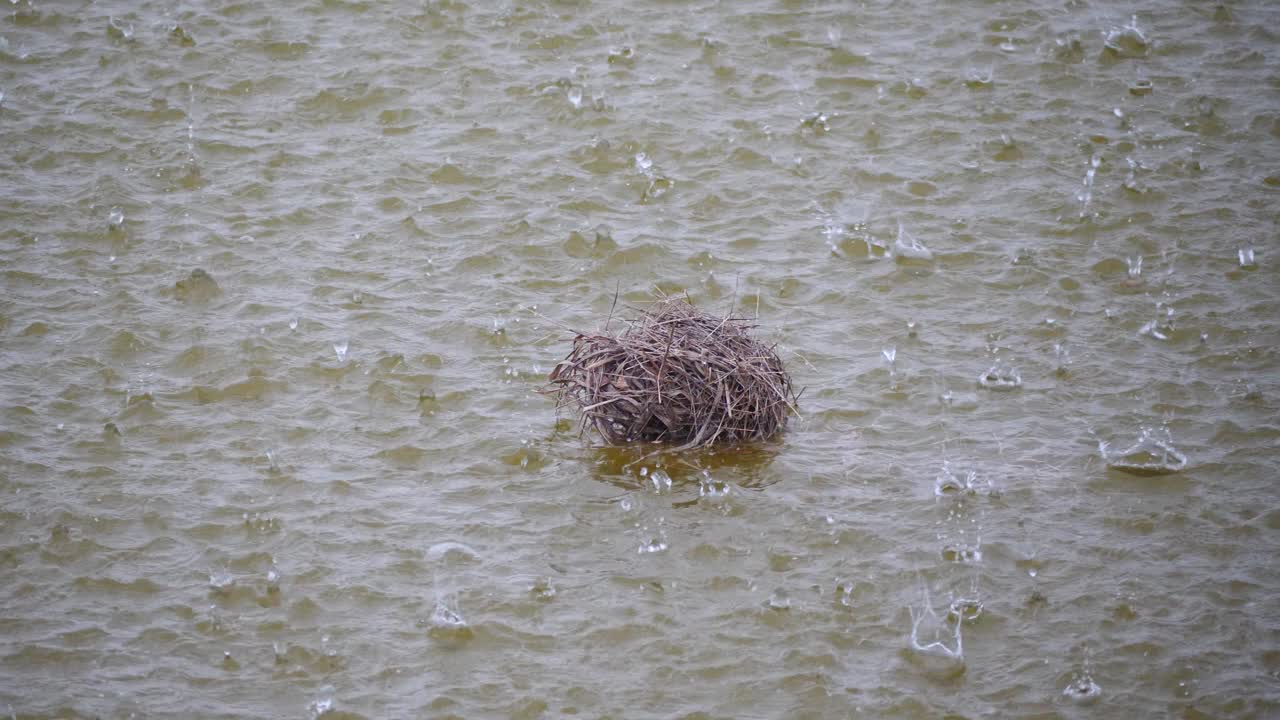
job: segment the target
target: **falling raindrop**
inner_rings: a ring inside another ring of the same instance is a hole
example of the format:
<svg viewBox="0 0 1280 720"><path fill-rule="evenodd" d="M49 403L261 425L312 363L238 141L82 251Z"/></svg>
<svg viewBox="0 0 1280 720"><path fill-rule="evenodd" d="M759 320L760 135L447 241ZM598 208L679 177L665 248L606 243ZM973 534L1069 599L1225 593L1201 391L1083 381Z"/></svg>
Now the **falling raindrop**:
<svg viewBox="0 0 1280 720"><path fill-rule="evenodd" d="M1251 246L1246 246L1238 249L1238 260L1241 268L1256 268L1254 248Z"/></svg>

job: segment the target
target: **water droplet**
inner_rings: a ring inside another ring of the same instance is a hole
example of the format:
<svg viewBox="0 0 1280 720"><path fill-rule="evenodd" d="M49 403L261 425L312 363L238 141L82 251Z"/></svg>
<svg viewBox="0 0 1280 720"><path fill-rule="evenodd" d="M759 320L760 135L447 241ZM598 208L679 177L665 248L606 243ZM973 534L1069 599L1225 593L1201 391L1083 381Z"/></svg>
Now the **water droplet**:
<svg viewBox="0 0 1280 720"><path fill-rule="evenodd" d="M1107 33L1104 43L1106 52L1116 58L1138 58L1145 57L1150 51L1151 43L1143 31L1138 27L1136 16L1132 16L1129 24L1119 28L1114 28Z"/></svg>
<svg viewBox="0 0 1280 720"><path fill-rule="evenodd" d="M791 600L786 590L782 588L776 588L770 595L767 601L767 606L771 609L781 611L789 610L791 607Z"/></svg>
<svg viewBox="0 0 1280 720"><path fill-rule="evenodd" d="M1132 257L1126 258L1127 270L1127 275L1129 279L1136 280L1140 278L1142 272L1143 258L1142 256Z"/></svg>
<svg viewBox="0 0 1280 720"><path fill-rule="evenodd" d="M1084 674L1072 681L1063 691L1063 695L1073 702L1083 705L1095 703L1101 695L1101 687L1088 676Z"/></svg>
<svg viewBox="0 0 1280 720"><path fill-rule="evenodd" d="M315 720L332 710L334 706L333 694L333 690L332 686L326 686L321 689L319 697L308 704L308 712L311 719Z"/></svg>
<svg viewBox="0 0 1280 720"><path fill-rule="evenodd" d="M1160 475L1180 472L1187 465L1187 457L1172 444L1172 440L1167 428L1154 429L1145 427L1140 430L1139 439L1132 445L1124 449L1112 450L1107 442L1099 441L1099 452L1108 467L1135 475Z"/></svg>
<svg viewBox="0 0 1280 720"><path fill-rule="evenodd" d="M1238 249L1238 260L1241 268L1256 268L1254 248L1251 246L1246 246Z"/></svg>
<svg viewBox="0 0 1280 720"><path fill-rule="evenodd" d="M1059 375L1065 375L1067 372L1067 366L1071 363L1069 351L1063 343L1055 343L1053 347L1055 363L1055 372Z"/></svg>
<svg viewBox="0 0 1280 720"><path fill-rule="evenodd" d="M299 319L295 317L290 320L289 324L289 328L291 331L295 331L299 324Z"/></svg>
<svg viewBox="0 0 1280 720"><path fill-rule="evenodd" d="M660 537L655 537L641 542L638 548L639 554L645 554L658 553L667 550L668 546L667 542Z"/></svg>
<svg viewBox="0 0 1280 720"><path fill-rule="evenodd" d="M112 207L108 216L108 224L110 229L115 230L120 229L123 224L125 217L123 210L118 207Z"/></svg>
<svg viewBox="0 0 1280 720"><path fill-rule="evenodd" d="M981 616L984 608L982 601L976 598L965 598L961 597L953 600L950 604L948 612L948 619L952 622L973 622Z"/></svg>
<svg viewBox="0 0 1280 720"><path fill-rule="evenodd" d="M548 601L554 598L558 591L549 578L543 577L536 580L530 589L530 595L535 599L541 601Z"/></svg>
<svg viewBox="0 0 1280 720"><path fill-rule="evenodd" d="M644 153L643 152L635 154L635 167L637 171L646 175L650 173L653 165L652 160Z"/></svg>
<svg viewBox="0 0 1280 720"><path fill-rule="evenodd" d="M726 481L713 479L705 470L703 476L700 480L699 493L699 497L711 500L719 500L728 496L731 491L731 487Z"/></svg>
<svg viewBox="0 0 1280 720"><path fill-rule="evenodd" d="M1001 364L992 367L978 377L980 387L991 390L1004 391L1018 389L1022 383L1020 375L1014 368Z"/></svg>
<svg viewBox="0 0 1280 720"><path fill-rule="evenodd" d="M670 494L672 487L672 479L669 474L660 469L655 469L651 474L649 479L655 492L661 495L666 494Z"/></svg>
<svg viewBox="0 0 1280 720"><path fill-rule="evenodd" d="M339 362L345 362L348 353L349 345L349 341L343 340L334 344L333 348Z"/></svg>
<svg viewBox="0 0 1280 720"><path fill-rule="evenodd" d="M893 246L893 254L897 259L920 260L927 261L933 259L933 253L920 241L906 231L903 225L899 223L897 237Z"/></svg>
<svg viewBox="0 0 1280 720"><path fill-rule="evenodd" d="M911 607L912 626L910 636L910 648L924 658L932 659L938 663L938 670L949 671L963 668L963 649L961 629L962 622L948 622L934 611L926 592L922 608Z"/></svg>
<svg viewBox="0 0 1280 720"><path fill-rule="evenodd" d="M583 92L581 87L575 85L568 90L567 97L571 105L576 109L581 108L583 96Z"/></svg>

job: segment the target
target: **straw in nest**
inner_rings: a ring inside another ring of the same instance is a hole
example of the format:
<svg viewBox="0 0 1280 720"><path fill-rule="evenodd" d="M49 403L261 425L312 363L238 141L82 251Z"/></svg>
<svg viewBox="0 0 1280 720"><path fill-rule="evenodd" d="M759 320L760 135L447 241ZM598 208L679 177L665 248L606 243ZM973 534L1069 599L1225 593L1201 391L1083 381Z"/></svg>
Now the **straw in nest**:
<svg viewBox="0 0 1280 720"><path fill-rule="evenodd" d="M573 407L580 413L584 432L593 426L609 445L639 442L666 442L683 449L704 446L720 441L760 440L771 436L783 428L798 399L784 365L772 348L755 341L748 332L753 327L741 318L712 316L695 308L685 299L661 298L617 335L578 334L569 353L550 374L548 392L557 396L559 407Z"/></svg>

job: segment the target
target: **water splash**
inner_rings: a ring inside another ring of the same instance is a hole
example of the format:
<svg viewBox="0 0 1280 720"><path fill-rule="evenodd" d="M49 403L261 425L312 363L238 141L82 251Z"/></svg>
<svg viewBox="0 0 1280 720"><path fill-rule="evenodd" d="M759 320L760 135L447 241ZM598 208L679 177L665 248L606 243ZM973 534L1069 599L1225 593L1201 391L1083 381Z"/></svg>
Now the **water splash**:
<svg viewBox="0 0 1280 720"><path fill-rule="evenodd" d="M976 621L982 614L985 606L976 594L971 597L958 597L953 599L949 605L947 617L948 622L958 624L967 622L971 623Z"/></svg>
<svg viewBox="0 0 1280 720"><path fill-rule="evenodd" d="M120 207L111 207L108 217L108 226L110 230L117 231L121 229L125 220L125 215L123 211Z"/></svg>
<svg viewBox="0 0 1280 720"><path fill-rule="evenodd" d="M999 391L1008 391L1020 388L1022 383L1021 376L1015 368L1004 364L998 364L993 366L979 376L978 381L979 386L985 389Z"/></svg>
<svg viewBox="0 0 1280 720"><path fill-rule="evenodd" d="M1145 33L1138 27L1137 16L1133 15L1127 25L1112 29L1105 34L1104 45L1105 51L1113 57L1130 59L1146 57L1151 49L1151 42Z"/></svg>
<svg viewBox="0 0 1280 720"><path fill-rule="evenodd" d="M1075 678L1067 685L1062 694L1072 702L1082 705L1088 705L1094 703L1100 698L1102 691L1101 687L1085 673Z"/></svg>
<svg viewBox="0 0 1280 720"><path fill-rule="evenodd" d="M699 497L704 499L716 501L722 500L728 497L731 492L731 486L727 481L715 479L711 477L710 473L704 470L703 476L700 480L699 491Z"/></svg>
<svg viewBox="0 0 1280 720"><path fill-rule="evenodd" d="M344 340L333 344L333 349L339 362L345 362L347 358L349 346L349 341L344 339Z"/></svg>
<svg viewBox="0 0 1280 720"><path fill-rule="evenodd" d="M783 611L791 609L791 600L786 590L782 588L776 588L770 595L765 605L772 610Z"/></svg>
<svg viewBox="0 0 1280 720"><path fill-rule="evenodd" d="M670 495L672 488L672 479L668 473L660 469L655 469L649 476L649 482L655 493L662 495Z"/></svg>
<svg viewBox="0 0 1280 720"><path fill-rule="evenodd" d="M319 697L308 704L307 708L309 716L312 720L316 720L326 714L333 710L334 706L333 694L334 690L332 686L326 686L321 689Z"/></svg>
<svg viewBox="0 0 1280 720"><path fill-rule="evenodd" d="M1054 361L1054 365L1055 373L1060 376L1065 376L1068 372L1068 367L1071 363L1070 354L1068 349L1064 343L1059 342L1053 345Z"/></svg>
<svg viewBox="0 0 1280 720"><path fill-rule="evenodd" d="M576 109L581 109L583 98L583 89L579 86L575 85L570 87L567 93L567 98L570 104Z"/></svg>
<svg viewBox="0 0 1280 720"><path fill-rule="evenodd" d="M1174 311L1172 307L1166 306L1164 316L1162 317L1158 316L1154 319L1144 324L1139 330L1139 334L1148 336L1160 341L1167 341L1175 330Z"/></svg>
<svg viewBox="0 0 1280 720"><path fill-rule="evenodd" d="M427 560L433 562L444 560L446 564L456 561L463 560L472 561L478 558L479 553L472 547L463 543L455 541L443 541L434 544L428 548L425 555Z"/></svg>
<svg viewBox="0 0 1280 720"><path fill-rule="evenodd" d="M896 346L891 346L886 348L882 349L882 355L889 375L890 383L890 387L895 390L898 386L898 379L896 365Z"/></svg>
<svg viewBox="0 0 1280 720"><path fill-rule="evenodd" d="M944 464L943 469L935 480L935 497L942 497L955 495L974 496L981 494L987 494L991 488L990 483L978 475L977 471L971 469L958 473L953 472L949 462Z"/></svg>
<svg viewBox="0 0 1280 720"><path fill-rule="evenodd" d="M663 552L668 549L668 545L666 531L662 524L662 519L659 517L659 523L657 527L654 531L650 532L648 527L641 527L641 539L637 549L638 554L654 554Z"/></svg>
<svg viewBox="0 0 1280 720"><path fill-rule="evenodd" d="M1184 469L1187 463L1187 457L1173 445L1171 435L1166 427L1157 429L1142 427L1137 442L1123 449L1112 449L1109 443L1100 440L1098 446L1099 452L1108 467L1117 470L1138 476L1150 476L1176 473Z"/></svg>
<svg viewBox="0 0 1280 720"><path fill-rule="evenodd" d="M1239 249L1237 255L1240 268L1252 269L1257 267L1254 250L1253 246L1246 246Z"/></svg>
<svg viewBox="0 0 1280 720"><path fill-rule="evenodd" d="M1127 277L1131 280L1139 280L1142 272L1143 258L1140 254L1139 256L1126 258L1127 272Z"/></svg>
<svg viewBox="0 0 1280 720"><path fill-rule="evenodd" d="M1102 689L1094 680L1092 676L1090 653L1089 646L1085 645L1083 649L1083 657L1080 670L1074 673L1072 679L1064 689L1062 694L1069 700L1079 705L1088 705L1097 701L1101 695Z"/></svg>
<svg viewBox="0 0 1280 720"><path fill-rule="evenodd" d="M549 577L539 577L529 589L529 593L532 598L539 601L546 602L551 600L557 595L557 589Z"/></svg>
<svg viewBox="0 0 1280 720"><path fill-rule="evenodd" d="M903 260L914 260L929 261L933 259L933 253L920 241L906 231L903 225L899 222L897 236L893 246L893 254L896 259Z"/></svg>
<svg viewBox="0 0 1280 720"><path fill-rule="evenodd" d="M927 591L925 589L922 606L909 608L912 620L909 648L918 658L927 662L934 670L950 674L955 674L964 671L964 661L961 622L952 622L938 615L933 608Z"/></svg>
<svg viewBox="0 0 1280 720"><path fill-rule="evenodd" d="M1089 206L1092 200L1096 172L1101 162L1101 156L1095 153L1091 157L1082 183L1083 187L1077 194L1077 199L1080 204L1079 218L1086 217Z"/></svg>

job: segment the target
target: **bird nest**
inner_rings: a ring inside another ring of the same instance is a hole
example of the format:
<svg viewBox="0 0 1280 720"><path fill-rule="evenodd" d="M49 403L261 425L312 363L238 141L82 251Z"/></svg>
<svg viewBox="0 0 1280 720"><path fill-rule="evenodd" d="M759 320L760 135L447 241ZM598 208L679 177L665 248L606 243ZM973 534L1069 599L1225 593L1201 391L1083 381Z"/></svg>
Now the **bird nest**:
<svg viewBox="0 0 1280 720"><path fill-rule="evenodd" d="M724 441L764 440L783 428L798 399L785 367L773 348L754 340L748 331L755 327L739 317L714 317L695 308L686 299L660 298L616 335L578 334L568 355L550 372L548 392L557 397L559 407L572 407L580 414L583 432L594 427L610 446L639 442L663 442L687 449Z"/></svg>

